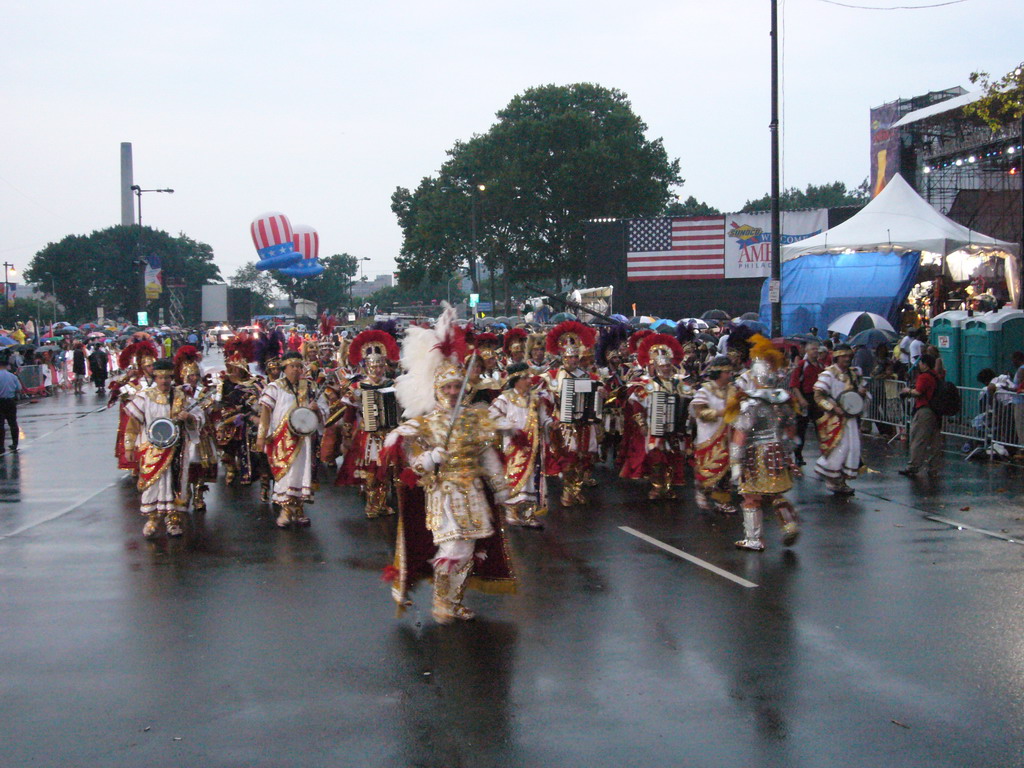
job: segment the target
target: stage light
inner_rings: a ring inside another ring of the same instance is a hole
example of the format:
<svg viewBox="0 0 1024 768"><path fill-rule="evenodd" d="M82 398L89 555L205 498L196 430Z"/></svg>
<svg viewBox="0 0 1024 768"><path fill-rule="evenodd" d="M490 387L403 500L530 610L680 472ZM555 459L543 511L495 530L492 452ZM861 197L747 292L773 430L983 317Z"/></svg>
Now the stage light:
<svg viewBox="0 0 1024 768"><path fill-rule="evenodd" d="M932 170L930 166L926 165L925 167L924 165L923 172L926 174L930 174Z"/></svg>
<svg viewBox="0 0 1024 768"><path fill-rule="evenodd" d="M962 159L958 159L955 161L955 165L957 166L961 166L963 165L963 161Z"/></svg>
<svg viewBox="0 0 1024 768"><path fill-rule="evenodd" d="M968 158L968 162L971 163L975 163L976 161L976 156L971 154Z"/></svg>
<svg viewBox="0 0 1024 768"><path fill-rule="evenodd" d="M1007 154L1014 154L1016 150L1015 146L1011 146L1006 149Z"/></svg>

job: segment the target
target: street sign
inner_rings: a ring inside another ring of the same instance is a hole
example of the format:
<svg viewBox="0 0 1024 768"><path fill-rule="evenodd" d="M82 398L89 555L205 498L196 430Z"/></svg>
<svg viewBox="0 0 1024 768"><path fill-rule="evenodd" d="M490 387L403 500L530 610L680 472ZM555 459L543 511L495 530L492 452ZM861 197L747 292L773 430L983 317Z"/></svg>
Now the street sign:
<svg viewBox="0 0 1024 768"><path fill-rule="evenodd" d="M141 312L137 312L137 325L144 328L149 326L148 312L144 311L139 311Z"/></svg>
<svg viewBox="0 0 1024 768"><path fill-rule="evenodd" d="M777 303L780 301L781 291L781 280L774 279L769 281L769 303Z"/></svg>
<svg viewBox="0 0 1024 768"><path fill-rule="evenodd" d="M486 312L492 311L493 307L492 302L477 302L476 307L479 311Z"/></svg>
<svg viewBox="0 0 1024 768"><path fill-rule="evenodd" d="M469 296L469 307L476 307L479 303L479 294L475 293L471 293Z"/></svg>

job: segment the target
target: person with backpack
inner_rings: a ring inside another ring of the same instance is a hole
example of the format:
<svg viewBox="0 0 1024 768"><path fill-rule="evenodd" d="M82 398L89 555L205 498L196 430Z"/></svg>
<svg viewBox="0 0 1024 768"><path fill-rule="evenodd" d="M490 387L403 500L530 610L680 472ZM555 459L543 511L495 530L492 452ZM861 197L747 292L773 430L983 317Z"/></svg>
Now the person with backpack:
<svg viewBox="0 0 1024 768"><path fill-rule="evenodd" d="M941 430L941 416L936 410L936 397L941 382L935 373L935 357L924 352L917 362L917 374L913 387L901 389L901 396L915 398L910 430L910 453L907 467L899 470L899 474L909 477L917 475L922 468L926 468L930 477L938 477L942 455L943 440Z"/></svg>

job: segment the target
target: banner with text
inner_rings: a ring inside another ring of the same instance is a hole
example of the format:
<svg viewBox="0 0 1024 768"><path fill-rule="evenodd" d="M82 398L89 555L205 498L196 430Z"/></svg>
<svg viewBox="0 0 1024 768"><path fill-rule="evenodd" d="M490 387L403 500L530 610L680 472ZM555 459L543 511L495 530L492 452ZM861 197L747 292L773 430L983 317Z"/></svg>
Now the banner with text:
<svg viewBox="0 0 1024 768"><path fill-rule="evenodd" d="M156 253L147 257L147 263L145 271L145 294L147 300L153 300L157 299L161 296L163 288L163 276L160 257Z"/></svg>
<svg viewBox="0 0 1024 768"><path fill-rule="evenodd" d="M771 276L771 213L736 213L725 215L725 278L763 278ZM827 228L828 210L823 208L803 211L781 212L782 229L783 233L781 241L783 246L799 241L820 233Z"/></svg>

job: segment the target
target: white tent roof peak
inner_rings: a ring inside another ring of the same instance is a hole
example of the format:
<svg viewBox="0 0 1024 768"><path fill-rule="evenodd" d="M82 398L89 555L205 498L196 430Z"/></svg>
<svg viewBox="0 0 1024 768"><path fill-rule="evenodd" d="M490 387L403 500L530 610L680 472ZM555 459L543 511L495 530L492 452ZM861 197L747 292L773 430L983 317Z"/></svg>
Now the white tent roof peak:
<svg viewBox="0 0 1024 768"><path fill-rule="evenodd" d="M852 251L868 252L893 250L930 252L945 255L967 248L978 251L997 251L1017 254L1017 245L975 232L941 214L919 195L900 175L896 174L881 192L859 212L841 224L815 236L782 248L782 261L788 261L806 254Z"/></svg>

